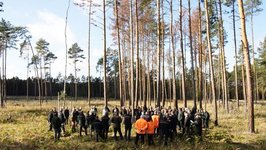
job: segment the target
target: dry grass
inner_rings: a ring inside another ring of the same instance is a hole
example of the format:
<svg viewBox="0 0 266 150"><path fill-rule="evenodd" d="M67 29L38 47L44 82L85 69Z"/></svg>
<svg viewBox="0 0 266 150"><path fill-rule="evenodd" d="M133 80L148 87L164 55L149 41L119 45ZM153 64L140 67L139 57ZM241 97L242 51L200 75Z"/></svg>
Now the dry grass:
<svg viewBox="0 0 266 150"><path fill-rule="evenodd" d="M204 130L204 134L202 139L195 137L189 138L180 136L177 138L166 147L161 146L156 139L156 146L154 147L143 146L135 147L133 142L119 141L121 142L115 142L113 138L112 127L109 133L110 138L106 141L101 141L97 143L91 140L89 136L78 137L78 133L70 134L70 126L67 126L67 136L62 138L60 142L53 143L53 133L48 131L47 115L50 109L58 106L56 101L52 101L45 103L40 108L38 101L31 101L26 105L26 101L8 101L8 107L0 110L0 149L151 149L149 148L156 149L266 149L266 102L261 102L255 105L255 113L256 133L254 134L247 133L247 120L243 111L243 106L238 110L234 103L231 103L231 109L229 114L226 113L223 108L219 108L219 126L215 128L212 122L210 125L210 130ZM88 110L88 106L86 100L81 100L72 103L72 106L81 107L86 110ZM91 105L97 105L101 111L103 101L94 99ZM111 108L119 104L117 101L110 101ZM212 107L209 103L207 107L212 116ZM70 107L71 103L68 101L66 104ZM190 106L193 103L189 103Z"/></svg>

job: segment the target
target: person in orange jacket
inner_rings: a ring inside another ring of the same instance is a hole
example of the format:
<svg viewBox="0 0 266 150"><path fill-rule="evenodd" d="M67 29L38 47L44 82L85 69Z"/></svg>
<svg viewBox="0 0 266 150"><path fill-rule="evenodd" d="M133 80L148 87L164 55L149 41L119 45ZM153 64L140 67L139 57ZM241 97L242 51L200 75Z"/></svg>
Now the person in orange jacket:
<svg viewBox="0 0 266 150"><path fill-rule="evenodd" d="M140 117L135 123L136 137L135 142L136 146L137 144L140 136L141 137L141 141L143 145L144 143L144 137L146 133L146 130L148 126L147 122L144 118L144 115L141 115Z"/></svg>
<svg viewBox="0 0 266 150"><path fill-rule="evenodd" d="M155 111L153 116L152 114L152 121L154 122L154 126L155 134L158 135L159 135L158 129L159 127L159 122L160 118L157 111Z"/></svg>
<svg viewBox="0 0 266 150"><path fill-rule="evenodd" d="M153 138L155 129L155 125L151 117L150 116L147 120L148 127L147 128L146 132L148 136L148 145L154 145L154 141Z"/></svg>

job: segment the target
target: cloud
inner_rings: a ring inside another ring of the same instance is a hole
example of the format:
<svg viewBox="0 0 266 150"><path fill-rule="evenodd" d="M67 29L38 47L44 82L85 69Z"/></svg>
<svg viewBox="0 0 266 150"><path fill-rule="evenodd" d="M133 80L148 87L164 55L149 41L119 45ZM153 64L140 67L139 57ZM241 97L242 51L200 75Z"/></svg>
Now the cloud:
<svg viewBox="0 0 266 150"><path fill-rule="evenodd" d="M65 19L62 18L48 11L39 11L38 14L38 19L35 23L29 24L27 26L33 37L34 38L43 38L55 43L59 44L64 45L65 41L64 42L65 36L64 38L65 23ZM72 43L74 40L74 35L70 30L69 25L67 28L68 43Z"/></svg>
<svg viewBox="0 0 266 150"><path fill-rule="evenodd" d="M58 58L54 63L52 67L53 72L51 76L56 77L59 72L64 73L65 55L66 51L65 46L65 19L56 15L51 12L45 10L37 12L37 19L36 21L27 25L28 28L33 38L32 41L32 45L34 46L38 39L42 38L46 40L46 41L50 43L49 47L50 51L54 53ZM71 28L68 24L67 31L67 42L68 48L76 41L74 33L71 30ZM68 69L68 75L69 73L71 68L69 66Z"/></svg>

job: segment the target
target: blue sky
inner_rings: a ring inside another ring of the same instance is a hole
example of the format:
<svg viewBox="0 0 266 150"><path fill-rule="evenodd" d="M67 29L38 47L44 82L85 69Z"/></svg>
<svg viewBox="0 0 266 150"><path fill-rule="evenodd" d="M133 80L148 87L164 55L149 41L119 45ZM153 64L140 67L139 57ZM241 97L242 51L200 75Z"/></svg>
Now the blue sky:
<svg viewBox="0 0 266 150"><path fill-rule="evenodd" d="M65 13L67 6L68 0L2 0L4 3L4 12L0 13L0 17L10 21L13 25L27 26L33 37L32 43L34 47L36 42L40 37L46 39L50 44L49 48L58 58L54 63L52 70L52 76L56 77L59 72L64 73L65 50L64 39ZM84 9L75 6L72 1L69 13L69 25L67 30L68 36L68 44L69 48L76 41L84 51L84 55L87 56L87 51L88 17ZM15 76L22 78L26 78L26 71L27 61L19 57L19 51L12 49L8 51L7 62L7 77L9 78ZM96 73L96 65L98 58L102 56L102 33L101 29L92 26L91 45L91 74L94 76L99 76L99 73ZM231 70L234 63L233 35L231 22L225 14L224 17L225 21L224 21L229 43L226 46L226 54L229 70ZM256 48L266 35L265 20L266 16L265 10L254 18L255 48ZM81 70L78 74L78 76L85 75L87 74L87 57L83 62L79 64ZM108 36L107 47L111 46L112 42L110 34L110 29L106 32ZM251 38L249 22L247 22L248 37ZM68 65L68 74L73 72L73 66ZM107 12L109 19L112 15L112 10L110 7ZM196 8L197 0L192 0L192 7ZM99 10L94 16L101 16L101 12ZM102 2L102 0L93 0L97 3ZM266 10L266 4L263 4L262 8ZM34 76L33 70L29 76ZM109 29L111 25L107 24L107 29ZM237 27L239 28L239 22L237 22ZM240 34L239 29L237 33ZM238 42L240 38L238 35ZM251 40L249 40L250 44Z"/></svg>

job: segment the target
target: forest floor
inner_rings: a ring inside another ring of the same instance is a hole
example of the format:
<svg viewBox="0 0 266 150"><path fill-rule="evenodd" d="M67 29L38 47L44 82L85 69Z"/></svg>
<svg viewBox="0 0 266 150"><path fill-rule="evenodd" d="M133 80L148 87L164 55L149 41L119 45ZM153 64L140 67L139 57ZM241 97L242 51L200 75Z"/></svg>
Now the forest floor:
<svg viewBox="0 0 266 150"><path fill-rule="evenodd" d="M222 107L219 110L218 117L219 115L219 126L215 127L213 123L212 106L211 104L207 104L207 109L211 115L210 129L203 131L202 140L198 137L188 137L179 135L173 142L169 142L167 146L163 146L158 143L158 139L155 139L155 146L141 145L137 147L133 144L133 141L128 142L124 141L114 141L113 136L112 127L110 127L109 133L109 137L107 141L94 142L89 136L85 136L79 137L77 133L70 134L70 125L66 126L67 131L66 136L61 138L60 142L54 142L53 137L53 132L48 132L48 127L47 116L49 112L53 107L57 107L57 101L49 101L40 106L38 101L31 101L27 104L25 100L10 100L7 104L7 108L0 108L0 149L57 149L103 149L165 149L231 149L266 149L266 102L261 101L255 104L255 123L256 133L252 134L247 132L248 126L246 117L243 111L244 108L242 104L238 111L236 104L230 101L230 114L226 113ZM77 102L73 102L73 106L80 107L84 110L88 110L88 106L86 100L78 100ZM104 101L93 99L91 104L97 106L100 111ZM111 108L119 104L118 101L110 101ZM65 103L70 107L70 102ZM132 131L134 138L135 136L134 130ZM192 105L191 101L188 105Z"/></svg>

